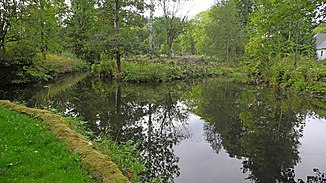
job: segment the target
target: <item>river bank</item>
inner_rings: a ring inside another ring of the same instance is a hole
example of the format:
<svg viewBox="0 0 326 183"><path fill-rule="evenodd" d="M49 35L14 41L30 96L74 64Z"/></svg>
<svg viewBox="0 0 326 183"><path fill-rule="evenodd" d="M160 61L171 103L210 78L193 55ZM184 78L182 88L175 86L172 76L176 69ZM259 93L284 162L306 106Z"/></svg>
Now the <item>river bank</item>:
<svg viewBox="0 0 326 183"><path fill-rule="evenodd" d="M4 141L2 144L5 152L11 149L13 152L3 154L1 160L9 161L0 164L6 166L1 168L1 179L10 180L16 180L20 175L22 179L30 180L39 179L47 182L61 178L63 182L80 182L93 182L90 178L104 182L128 182L127 178L123 176L121 172L108 156L104 155L93 148L92 143L88 141L83 137L70 128L61 116L53 114L49 111L34 109L4 101L0 101L0 107L3 128L2 132L3 140L12 139L11 135L16 139L25 139L22 144L16 144L10 141ZM30 115L42 120L44 123L31 118L6 109L7 108L22 113ZM62 169L64 167L69 167L69 172L72 176L67 175ZM46 131L49 129L56 138L62 140L63 142L58 141ZM46 175L50 172L56 172L52 177L44 176L38 175ZM29 160L31 153L37 155L35 159ZM87 172L80 167L86 168L91 176L87 176ZM58 152L65 152L65 155L62 155ZM34 164L39 165L39 167L33 167ZM17 133L9 133L14 130ZM29 175L28 171L34 172ZM71 152L67 151L69 146ZM50 158L45 161L44 158ZM16 162L8 162L13 160ZM65 165L69 163L73 165ZM72 177L73 174L77 177ZM11 146L13 148L7 148Z"/></svg>
<svg viewBox="0 0 326 183"><path fill-rule="evenodd" d="M81 157L75 153L69 150L66 144L56 140L48 131L46 126L40 121L10 110L1 105L0 106L0 128L1 126L0 139L1 144L0 147L0 182L83 182L93 182L87 172L81 167Z"/></svg>
<svg viewBox="0 0 326 183"><path fill-rule="evenodd" d="M0 54L0 86L13 85L21 85L30 83L34 83L47 81L54 80L66 74L71 73L79 72L83 71L87 69L87 63L74 55L69 53L53 54L47 54L45 60L41 54L33 54L28 56L24 55L13 55L12 56L10 52L5 54Z"/></svg>
<svg viewBox="0 0 326 183"><path fill-rule="evenodd" d="M92 72L96 77L104 79L112 79L127 82L149 82L153 83L170 82L178 80L187 81L195 79L200 79L222 77L235 79L248 84L252 84L265 85L269 87L284 89L288 91L292 90L317 95L324 95L326 92L326 61L316 61L302 56L299 61L292 60L292 57L280 59L269 65L265 62L253 61L245 61L229 64L197 56L186 56L184 57L176 57L172 59L158 58L154 59L142 58L131 60L126 60L122 62L122 68L121 72L117 72L117 67L115 61L107 59L103 59L98 63L92 65Z"/></svg>

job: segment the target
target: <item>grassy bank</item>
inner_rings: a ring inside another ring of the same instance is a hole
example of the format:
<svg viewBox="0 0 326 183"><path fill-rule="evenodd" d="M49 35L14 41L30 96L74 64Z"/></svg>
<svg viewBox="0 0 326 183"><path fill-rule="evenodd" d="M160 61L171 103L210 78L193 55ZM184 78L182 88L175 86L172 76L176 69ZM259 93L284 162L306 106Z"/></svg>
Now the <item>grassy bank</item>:
<svg viewBox="0 0 326 183"><path fill-rule="evenodd" d="M316 62L314 59L310 59L305 57L300 57L296 64L292 56L289 57L281 59L275 59L273 63L269 65L263 62L255 62L247 63L247 70L250 75L250 81L256 83L264 83L272 87L276 87L298 91L303 91L309 93L317 94L321 95L326 94L326 61L320 61Z"/></svg>
<svg viewBox="0 0 326 183"><path fill-rule="evenodd" d="M10 109L36 117L44 121L48 128L43 127L43 131L46 132L49 128L53 135L62 140L74 152L79 154L82 158L80 158L80 165L88 170L92 178L104 182L110 182L125 183L128 179L122 175L120 171L117 167L111 160L111 158L94 149L91 143L82 136L71 129L65 119L59 115L44 110L28 108L24 106L11 103L8 101L0 101L0 103ZM14 118L11 123L6 126L10 127L5 126L1 129L9 129L7 130L3 130L4 136L16 130L21 130L21 136L16 139L25 138L30 136L32 139L25 142L34 144L39 149L32 149L30 153L37 153L41 151L47 151L59 156L59 158L49 157L53 158L55 162L60 159L66 160L60 157L60 153L56 152L48 142L42 144L32 141L37 137L35 137L39 132L37 128L29 134L29 130L24 127L26 124L22 123L21 128L14 124L20 122ZM29 177L32 175L28 174L23 173L29 171L24 168L28 168L34 169L34 166L27 161L25 167L20 168L20 173ZM18 160L4 164L4 168L12 166L15 167L21 163ZM68 181L63 180L58 182L85 182L84 180L74 179L70 176ZM59 171L65 171L65 165L60 166L50 167ZM38 126L34 124L32 119L30 120L26 120L28 124L42 127L42 123L38 122ZM13 151L18 153L17 156L24 154L24 148L18 151ZM45 179L38 182L57 182L51 180ZM8 149L9 145L5 145L0 147L5 150ZM5 113L0 117L5 119L9 115ZM11 149L15 149L16 146L20 148L19 144L15 144ZM46 169L42 174L44 174L53 170ZM0 174L2 178L3 171L1 166ZM39 171L35 169L36 178ZM42 162L43 167L47 167L46 161L44 165ZM14 171L8 170L7 175ZM8 110L1 108L1 110L5 110L8 114ZM73 160L79 159L77 155ZM42 135L37 139L43 139ZM8 153L4 153L0 156L4 156ZM68 155L72 156L67 149ZM32 155L26 154L27 158ZM3 157L1 160L10 158ZM42 154L41 158L46 155L47 154ZM12 160L18 159L15 156ZM13 133L14 136L17 133ZM15 178L15 175L11 176ZM17 115L17 113L12 113ZM55 140L54 137L50 135ZM5 139L10 139L9 137Z"/></svg>
<svg viewBox="0 0 326 183"><path fill-rule="evenodd" d="M92 72L99 77L104 78L117 78L127 82L168 82L176 80L190 80L200 78L223 77L238 79L245 82L249 82L257 84L265 84L271 87L274 87L322 95L326 93L326 61L317 61L310 57L298 55L296 62L291 54L283 58L273 58L267 61L252 60L228 64L214 60L214 62L205 60L200 57L179 57L172 60L166 59L154 59L138 58L138 60L126 61L122 61L122 72L118 73L116 69L117 67L115 61L103 58L99 63L92 66Z"/></svg>
<svg viewBox="0 0 326 183"><path fill-rule="evenodd" d="M118 78L124 81L129 82L168 82L176 80L190 80L192 79L203 78L225 76L235 77L240 76L244 76L247 74L240 72L241 70L237 68L231 67L227 65L215 62L211 62L205 61L201 59L189 58L179 58L174 60L164 59L146 59L130 61L126 61L122 62L122 72L119 74L116 69L115 61L109 60L103 60L99 63L92 66L92 70L97 76L107 78Z"/></svg>
<svg viewBox="0 0 326 183"><path fill-rule="evenodd" d="M45 61L44 58L40 55L36 55L33 60L33 64L31 66L23 67L23 71L18 73L19 77L20 75L21 77L13 82L18 83L25 83L33 81L39 81L50 80L58 77L64 74L69 73L81 71L86 68L86 62L85 62L73 55L68 53L66 54L49 54L47 55Z"/></svg>
<svg viewBox="0 0 326 183"><path fill-rule="evenodd" d="M31 54L27 56L14 56L9 52L4 55L2 54L0 60L0 73L2 73L0 76L0 85L17 84L21 84L42 81L47 81L58 77L64 74L69 73L85 70L87 66L86 62L69 53L55 54L47 54L46 59L40 54Z"/></svg>
<svg viewBox="0 0 326 183"><path fill-rule="evenodd" d="M81 168L81 158L75 153L69 150L68 146L62 142L58 141L55 137L48 132L48 127L40 121L25 115L23 115L0 106L0 178L0 182L72 182L93 182L87 172Z"/></svg>

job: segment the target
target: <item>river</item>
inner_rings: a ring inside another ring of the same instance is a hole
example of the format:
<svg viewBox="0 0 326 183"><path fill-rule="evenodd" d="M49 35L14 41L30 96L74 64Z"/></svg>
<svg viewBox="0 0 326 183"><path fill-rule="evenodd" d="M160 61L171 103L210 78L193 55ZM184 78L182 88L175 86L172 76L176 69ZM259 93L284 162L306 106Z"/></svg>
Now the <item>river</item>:
<svg viewBox="0 0 326 183"><path fill-rule="evenodd" d="M164 182L197 183L234 183L259 182L263 183L286 182L290 171L296 180L300 178L304 180L310 175L315 175L312 169L317 168L322 172L326 172L326 111L325 107L326 100L322 98L314 98L293 93L283 93L277 90L265 88L261 86L250 86L222 79L213 79L189 82L177 82L166 84L132 84L95 80L86 75L68 76L57 82L44 85L36 85L23 88L0 88L0 99L8 99L14 101L19 101L29 106L56 110L64 115L83 118L88 128L94 132L94 136L109 132L111 137L119 143L124 143L130 140L140 143L140 149L143 161L147 164L148 171L144 175L144 180L149 181L156 177L161 177Z"/></svg>

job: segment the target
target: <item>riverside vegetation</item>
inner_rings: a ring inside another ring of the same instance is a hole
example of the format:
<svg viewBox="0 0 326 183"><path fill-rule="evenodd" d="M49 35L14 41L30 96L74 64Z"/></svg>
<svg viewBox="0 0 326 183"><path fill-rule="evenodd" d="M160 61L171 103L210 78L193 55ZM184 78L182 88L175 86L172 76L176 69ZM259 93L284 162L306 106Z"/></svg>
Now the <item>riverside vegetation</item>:
<svg viewBox="0 0 326 183"><path fill-rule="evenodd" d="M25 107L1 101L1 104L13 109L36 117L45 121L43 123L39 121L0 106L1 117L2 117L1 123L6 130L0 135L6 139L18 139L28 135L24 143L20 142L9 144L11 141L4 141L3 146L4 150L2 155L5 161L15 161L15 163L3 163L4 167L2 173L8 175L6 180L14 180L21 181L30 180L50 182L56 179L60 181L72 182L80 180L82 182L94 182L94 180L108 182L127 182L127 179L120 176L119 171L111 161L115 162L127 177L134 182L140 182L140 174L146 170L144 164L140 161L139 154L134 142L130 141L124 144L118 144L105 134L98 135L98 138L91 138L92 132L86 129L83 121L77 118L67 117L63 118L50 112ZM72 161L76 161L76 165L71 164L72 168L76 167L77 171L68 169L70 173L76 173L76 179L69 179L69 175L61 168L68 166L63 162L70 163L70 160L64 158L67 153L68 158L72 158ZM21 173L29 166L33 166L31 165L36 164L40 167L33 169L31 175L25 172ZM93 150L91 146L84 139L92 142L94 147L110 157L110 159ZM48 166L47 163L53 164L54 173L44 177L42 172L46 172L53 166ZM12 128L21 130L11 136L7 132ZM55 136L62 139L66 143L58 142L49 132L49 128ZM30 153L34 153L38 156L31 161L24 159L29 157ZM20 157L21 151L16 149L27 149L28 152L23 153L24 157ZM41 157L49 154L48 159L38 161ZM69 129L70 128L82 135L80 137ZM49 149L45 144L54 144ZM59 155L63 150L66 150L66 154ZM18 128L25 125L31 128ZM74 149L73 153L68 151L68 145L72 151ZM78 170L85 174L78 175ZM56 150L56 146L60 147L61 149ZM36 146L28 148L29 145ZM50 143L48 138L53 140ZM84 168L88 171L88 176ZM85 181L80 179L85 177ZM61 158L60 162L57 158Z"/></svg>
<svg viewBox="0 0 326 183"><path fill-rule="evenodd" d="M0 50L1 82L19 84L51 79L67 72L79 71L92 64L92 70L95 74L104 78L111 77L134 82L163 82L175 80L231 75L241 77L248 73L250 79L268 84L272 86L289 87L299 90L317 93L324 93L325 63L315 63L315 45L314 34L325 32L325 3L321 0L301 1L287 0L268 2L261 0L230 0L217 2L208 9L190 18L179 11L187 0L172 1L168 0L161 0L157 2L110 0L97 1L87 0L73 0L68 4L61 0L52 0L50 4L42 0L31 2L6 0L0 3L2 8ZM150 11L152 16L156 8L163 8L162 16L152 17L146 17L143 12ZM188 59L176 61L178 55L200 55L195 62Z"/></svg>
<svg viewBox="0 0 326 183"><path fill-rule="evenodd" d="M198 78L219 77L223 76L238 79L246 83L265 84L271 87L293 90L324 96L326 92L326 61L316 61L316 41L313 36L318 33L325 33L325 2L321 0L282 0L276 1L254 0L234 0L218 1L208 9L190 18L179 11L188 0L162 0L149 2L141 0L102 0L98 1L88 0L72 0L68 3L62 0L37 0L33 1L11 0L0 1L0 87L6 87L10 85L22 86L26 84L52 80L67 73L91 70L93 79L114 79L126 82L169 82L177 80L190 80ZM98 137L109 150L97 143L97 148L106 151L129 179L137 181L137 176L144 168L141 162L137 159L136 142L130 141L124 144L116 144L110 137L109 133ZM163 9L162 16L153 17L155 9ZM55 94L63 88L52 88ZM151 14L145 17L147 11Z"/></svg>

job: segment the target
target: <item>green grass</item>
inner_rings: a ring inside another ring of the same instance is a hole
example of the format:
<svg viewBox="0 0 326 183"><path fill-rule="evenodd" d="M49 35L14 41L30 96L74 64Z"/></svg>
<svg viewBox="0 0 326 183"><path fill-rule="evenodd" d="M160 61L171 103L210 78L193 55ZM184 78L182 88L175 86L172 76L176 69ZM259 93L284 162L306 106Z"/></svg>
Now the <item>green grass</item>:
<svg viewBox="0 0 326 183"><path fill-rule="evenodd" d="M200 78L219 77L223 76L238 77L242 77L247 74L245 73L238 72L238 70L232 67L223 65L224 64L213 62L208 62L192 60L170 60L166 59L158 60L154 59L150 60L122 61L122 71L119 75L116 70L116 66L115 61L109 60L103 60L99 63L92 66L92 72L96 74L101 77L107 78L110 77L122 79L122 81L131 82L170 82L176 80L188 80Z"/></svg>
<svg viewBox="0 0 326 183"><path fill-rule="evenodd" d="M51 72L60 74L62 73L66 73L70 72L79 71L85 68L86 68L86 63L80 59L71 55L62 55L52 54L48 54L46 60L42 60L38 63L36 64L40 64Z"/></svg>
<svg viewBox="0 0 326 183"><path fill-rule="evenodd" d="M76 154L70 151L67 145L59 141L49 133L48 128L40 121L27 116L23 115L0 106L0 183L23 182L63 182L67 183L72 182L93 182L87 172L80 167L80 157Z"/></svg>

